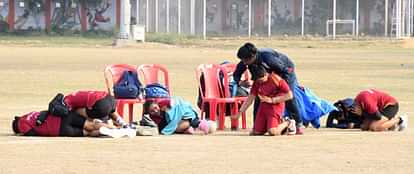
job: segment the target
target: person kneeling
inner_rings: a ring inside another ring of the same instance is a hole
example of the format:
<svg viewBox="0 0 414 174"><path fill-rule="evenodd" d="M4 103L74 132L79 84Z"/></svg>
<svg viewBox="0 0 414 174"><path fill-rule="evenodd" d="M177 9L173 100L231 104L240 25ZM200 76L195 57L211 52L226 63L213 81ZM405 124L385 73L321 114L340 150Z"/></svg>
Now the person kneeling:
<svg viewBox="0 0 414 174"><path fill-rule="evenodd" d="M295 121L289 119L285 121L281 119L285 106L285 101L292 99L293 95L289 88L288 84L281 78L275 74L268 74L263 67L253 65L249 65L251 69L254 69L252 76L254 81L253 86L249 95L246 102L244 102L238 114L231 117L234 119L238 119L242 113L246 111L253 102L257 95L260 99L260 103L258 108L257 115L251 135L263 135L267 133L272 136L281 135L286 132L290 135L296 134Z"/></svg>
<svg viewBox="0 0 414 174"><path fill-rule="evenodd" d="M364 131L380 131L395 130L402 131L408 127L408 120L407 116L397 116L398 111L399 107L397 100L393 97L386 93L375 89L368 89L361 92L356 96L355 101L352 107L351 112L361 117L362 121L361 129Z"/></svg>

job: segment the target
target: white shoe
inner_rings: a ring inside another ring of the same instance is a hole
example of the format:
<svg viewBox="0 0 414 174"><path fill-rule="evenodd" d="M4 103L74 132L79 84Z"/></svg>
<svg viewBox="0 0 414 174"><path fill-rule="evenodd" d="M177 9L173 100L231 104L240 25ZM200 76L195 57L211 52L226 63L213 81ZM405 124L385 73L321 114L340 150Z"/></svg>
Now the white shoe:
<svg viewBox="0 0 414 174"><path fill-rule="evenodd" d="M101 127L99 130L100 134L109 136L113 138L120 138L124 136L127 136L125 132L119 129L110 129L106 127Z"/></svg>
<svg viewBox="0 0 414 174"><path fill-rule="evenodd" d="M287 134L290 135L295 135L296 133L296 124L295 120L291 119L290 119L286 121L290 122L289 123L287 130Z"/></svg>
<svg viewBox="0 0 414 174"><path fill-rule="evenodd" d="M136 136L136 129L128 128L122 128L124 129L120 129L125 133L123 134L126 134L128 138L132 138Z"/></svg>
<svg viewBox="0 0 414 174"><path fill-rule="evenodd" d="M408 116L406 115L402 115L401 117L400 115L401 123L397 125L400 127L398 129L398 131L402 131L408 128Z"/></svg>

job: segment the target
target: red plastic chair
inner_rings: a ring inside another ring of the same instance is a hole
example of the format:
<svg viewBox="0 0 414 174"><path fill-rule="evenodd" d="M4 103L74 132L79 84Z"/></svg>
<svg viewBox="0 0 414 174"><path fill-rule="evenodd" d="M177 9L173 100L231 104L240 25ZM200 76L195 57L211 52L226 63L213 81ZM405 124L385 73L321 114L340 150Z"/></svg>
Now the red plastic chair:
<svg viewBox="0 0 414 174"><path fill-rule="evenodd" d="M159 83L164 85L168 90L170 96L172 96L172 95L169 82L169 74L167 69L161 65L157 64L141 64L137 69L138 72L141 77L143 77L144 85L146 85L154 83ZM151 100L161 102L159 101L168 100L170 99L162 98L148 98L145 100ZM163 79L163 82L160 81ZM162 77L161 79L159 78Z"/></svg>
<svg viewBox="0 0 414 174"><path fill-rule="evenodd" d="M220 71L223 71L223 69L220 65L214 64L202 64L197 67L196 71L196 75L199 86L199 90L201 95L202 104L201 102L201 117L204 118L204 112L205 114L204 107L205 103L209 103L210 107L210 120L217 121L216 117L217 109L219 112L219 125L218 130L224 130L225 116L225 104L229 103L232 104L232 114L238 113L238 103L241 99L227 97L223 96L223 91L224 89L221 84L220 79ZM203 85L200 81L201 75L205 76L204 77L204 92L201 86ZM225 76L226 80L228 80Z"/></svg>
<svg viewBox="0 0 414 174"><path fill-rule="evenodd" d="M237 101L235 101L236 105L233 109L233 113L237 113L239 108L247 99L247 97L232 97L231 94L230 87L229 89L230 83L230 79L236 69L237 65L236 64L232 64L228 63L230 64L224 64L220 65L222 72L225 72L223 80L223 92L225 97L228 98L233 98ZM246 114L244 111L242 114L242 128L245 129L246 129ZM241 80L249 80L249 76L250 77L249 71L245 71L242 76ZM231 127L234 128L238 128L239 124L239 121L234 119L235 120L231 120Z"/></svg>
<svg viewBox="0 0 414 174"><path fill-rule="evenodd" d="M130 71L137 72L137 70L136 66L125 64L114 64L116 65L111 65L106 67L104 71L104 75L108 92L112 95L114 95L113 91L113 87L120 79L125 71ZM117 100L117 104L116 109L120 116L124 118L124 106L128 104L129 118L129 122L133 122L133 108L134 104L139 103L143 103L146 101L143 99L138 98L136 99L115 99Z"/></svg>

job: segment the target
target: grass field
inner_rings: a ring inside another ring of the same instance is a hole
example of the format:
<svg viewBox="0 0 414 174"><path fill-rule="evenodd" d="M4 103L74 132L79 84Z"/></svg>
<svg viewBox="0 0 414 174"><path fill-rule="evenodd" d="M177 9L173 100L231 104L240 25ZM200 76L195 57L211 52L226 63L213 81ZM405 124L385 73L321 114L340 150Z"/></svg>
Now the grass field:
<svg viewBox="0 0 414 174"><path fill-rule="evenodd" d="M414 158L414 131L380 133L322 129L307 129L304 136L280 137L249 137L247 131L236 132L224 131L212 136L188 136L180 135L156 137L137 137L133 139L19 137L12 136L10 123L14 115L36 110L45 109L49 100L58 92L66 93L81 89L105 89L103 74L105 66L118 63L136 64L155 63L163 64L169 69L173 94L195 103L197 91L195 69L199 63L218 63L226 60L237 62L235 55L237 48L246 40L233 40L213 39L206 41L191 41L191 44L167 45L152 43L130 45L124 48L111 48L111 39L82 39L81 43L65 38L54 40L40 38L14 39L10 37L0 37L0 77L2 84L0 91L0 173L133 173L333 173L412 173ZM311 89L319 96L333 102L338 99L355 96L358 91L368 88L376 88L388 91L400 101L400 113L406 113L411 117L414 113L414 40L400 41L384 40L346 41L257 39L252 41L259 47L272 47L289 55L296 64L298 77L301 84ZM409 123L414 124L413 118ZM249 110L249 124L251 115Z"/></svg>

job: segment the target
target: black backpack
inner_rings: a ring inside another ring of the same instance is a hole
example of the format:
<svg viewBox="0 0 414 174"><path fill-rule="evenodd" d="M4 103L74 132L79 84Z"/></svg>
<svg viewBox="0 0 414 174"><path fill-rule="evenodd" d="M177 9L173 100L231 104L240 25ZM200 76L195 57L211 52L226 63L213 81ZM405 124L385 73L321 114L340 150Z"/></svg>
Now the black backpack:
<svg viewBox="0 0 414 174"><path fill-rule="evenodd" d="M118 83L114 85L113 89L114 91L115 98L120 99L131 99L138 98L139 95L142 94L144 89L141 82L138 79L137 73L132 71L125 71L122 76Z"/></svg>

